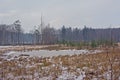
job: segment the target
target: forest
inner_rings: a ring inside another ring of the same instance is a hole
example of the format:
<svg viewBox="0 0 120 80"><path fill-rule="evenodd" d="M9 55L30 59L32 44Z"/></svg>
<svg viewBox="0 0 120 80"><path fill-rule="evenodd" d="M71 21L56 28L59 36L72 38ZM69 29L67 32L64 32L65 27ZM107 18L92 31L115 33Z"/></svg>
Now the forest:
<svg viewBox="0 0 120 80"><path fill-rule="evenodd" d="M30 45L34 45L32 44L36 45L43 44L41 45L50 44L54 44L68 42L80 43L81 42L94 42L92 41L101 42L119 42L120 40L120 28L96 28L96 29L85 26L83 27L85 28L81 29L77 27L75 28L67 27L63 25L60 29L56 29L50 26L50 24L46 25L42 23L33 30L29 31L31 32L25 33L24 31L21 24L20 20L16 20L14 23L7 25L9 24L0 24L0 45L26 45L24 44Z"/></svg>

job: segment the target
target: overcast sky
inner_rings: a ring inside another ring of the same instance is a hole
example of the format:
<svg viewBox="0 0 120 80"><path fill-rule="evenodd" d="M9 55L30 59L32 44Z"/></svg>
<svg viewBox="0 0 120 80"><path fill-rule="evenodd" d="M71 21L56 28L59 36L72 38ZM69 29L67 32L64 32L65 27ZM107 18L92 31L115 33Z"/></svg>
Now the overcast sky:
<svg viewBox="0 0 120 80"><path fill-rule="evenodd" d="M40 23L41 18L41 14L43 15L43 19L45 24L50 23L52 27L59 28L63 26L61 25L64 25L68 27L70 26L72 27L76 27L83 28L84 25L95 28L106 28L112 25L112 27L119 27L120 25L120 0L0 0L0 23L9 24L13 23L14 21L19 19L21 21L22 25L23 28L27 31L28 31L34 27L35 25L39 25Z"/></svg>

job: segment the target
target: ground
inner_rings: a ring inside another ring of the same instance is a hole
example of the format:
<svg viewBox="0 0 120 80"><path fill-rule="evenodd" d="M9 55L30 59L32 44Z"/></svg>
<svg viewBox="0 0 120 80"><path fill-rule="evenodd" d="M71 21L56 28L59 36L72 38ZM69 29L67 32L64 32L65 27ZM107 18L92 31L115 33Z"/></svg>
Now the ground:
<svg viewBox="0 0 120 80"><path fill-rule="evenodd" d="M45 57L35 56L23 55L15 56L14 58L10 59L6 59L0 58L0 80L120 80L120 49L117 47L113 48L105 48L99 49L103 51L102 52L90 54L83 54L65 55L57 56Z"/></svg>

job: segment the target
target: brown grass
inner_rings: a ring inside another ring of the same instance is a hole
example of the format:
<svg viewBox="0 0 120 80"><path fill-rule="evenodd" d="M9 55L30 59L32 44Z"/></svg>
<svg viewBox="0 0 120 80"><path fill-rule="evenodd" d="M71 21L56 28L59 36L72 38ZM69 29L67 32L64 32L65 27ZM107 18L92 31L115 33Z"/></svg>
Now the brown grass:
<svg viewBox="0 0 120 80"><path fill-rule="evenodd" d="M82 71L85 71L86 75L85 80L89 80L95 77L99 78L101 80L106 80L106 78L102 75L105 74L107 72L111 71L112 76L111 77L112 79L110 80L118 80L118 78L120 74L120 50L119 48L111 49L113 48L111 48L104 49L105 51L101 53L95 54L85 54L75 55L69 56L69 55L53 57L52 58L48 57L44 58L36 57L29 57L25 58L21 56L20 57L19 59L9 61L1 59L0 68L0 78L5 78L7 80L7 76L9 72L10 73L14 75L14 77L20 76L23 75L32 75L34 79L34 74L36 71L39 75L39 79L41 77L45 77L50 75L55 79L61 74L62 74L63 69L60 67L65 67L67 72L73 73L77 76L79 76L80 73L76 70L78 69L82 69ZM29 66L27 69L26 66L29 65Z"/></svg>

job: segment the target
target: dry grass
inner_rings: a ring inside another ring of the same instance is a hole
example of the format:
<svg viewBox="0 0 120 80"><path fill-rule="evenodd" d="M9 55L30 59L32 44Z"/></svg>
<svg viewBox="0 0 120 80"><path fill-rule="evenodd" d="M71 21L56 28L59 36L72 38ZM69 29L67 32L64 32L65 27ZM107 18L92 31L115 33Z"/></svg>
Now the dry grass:
<svg viewBox="0 0 120 80"><path fill-rule="evenodd" d="M105 51L101 53L95 54L82 54L69 56L69 55L54 57L50 58L50 57L43 58L39 57L31 57L27 56L25 57L21 56L13 60L4 60L0 59L0 79L10 80L12 79L23 80L25 78L25 80L31 80L39 78L44 77L52 76L52 79L55 79L59 77L59 75L61 75L63 71L67 71L67 72L75 74L77 76L79 76L81 74L80 71L77 70L80 69L85 72L86 78L85 76L85 80L90 80L94 78L96 78L100 80L106 80L105 74L109 72L111 80L118 80L118 77L120 77L120 50L119 48L115 48L115 49L110 48L108 49L104 49ZM11 74L14 77L9 77L7 76ZM26 77L27 76L32 76L30 77Z"/></svg>
<svg viewBox="0 0 120 80"><path fill-rule="evenodd" d="M24 51L24 52L28 51L37 50L41 50L41 48L46 48L44 47L51 46L49 45L41 45L43 46L37 45L26 45L22 46L13 46L0 48L0 54L12 51ZM52 46L50 47L55 46L57 45L51 45Z"/></svg>

